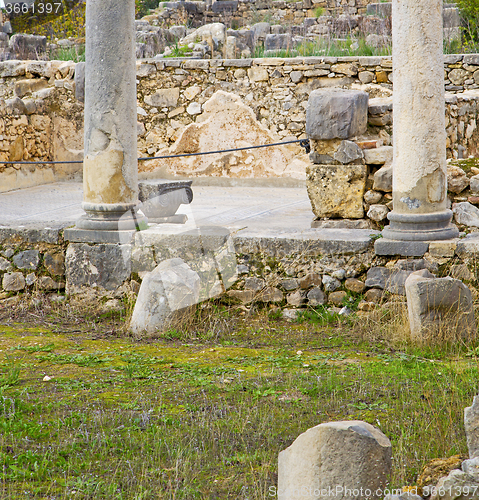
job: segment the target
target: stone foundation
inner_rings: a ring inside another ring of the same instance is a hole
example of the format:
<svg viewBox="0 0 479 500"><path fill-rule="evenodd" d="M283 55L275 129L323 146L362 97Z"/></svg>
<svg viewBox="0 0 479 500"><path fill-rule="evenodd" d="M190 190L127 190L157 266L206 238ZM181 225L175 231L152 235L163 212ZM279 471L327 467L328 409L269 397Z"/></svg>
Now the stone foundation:
<svg viewBox="0 0 479 500"><path fill-rule="evenodd" d="M225 234L202 232L201 247L209 249L200 262L194 255L202 249L190 243L198 237L188 233L178 234L173 238L156 230L140 231L130 244L86 244L64 242L61 229L38 229L33 227L22 229L4 228L0 229L0 301L16 294L41 292L57 294L66 291L73 296L85 294L108 297L136 296L143 276L167 258L182 257L188 262L196 262L195 269L202 274L219 269L227 281L220 283L211 278L211 287L203 299L218 298L227 303L294 309L326 305L338 313L342 307L359 301L359 311L373 310L377 302L393 300L398 296L405 297L405 280L414 270L427 269L438 276L450 276L461 280L471 288L475 299L479 297L478 286L477 255L479 251L479 236L473 234L461 239L444 242L430 242L423 257L377 256L374 251L375 232L370 230L348 230L328 229L314 230L300 236L295 232L261 237L230 235L236 257L236 269L231 268L231 257L223 252L215 254L218 242L224 240ZM180 248L181 252L172 252L172 248Z"/></svg>

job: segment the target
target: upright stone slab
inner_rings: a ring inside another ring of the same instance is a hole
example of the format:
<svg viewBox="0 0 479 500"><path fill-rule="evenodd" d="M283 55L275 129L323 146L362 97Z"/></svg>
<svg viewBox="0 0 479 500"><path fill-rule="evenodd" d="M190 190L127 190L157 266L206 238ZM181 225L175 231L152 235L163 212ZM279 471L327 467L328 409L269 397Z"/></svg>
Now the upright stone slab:
<svg viewBox="0 0 479 500"><path fill-rule="evenodd" d="M122 229L135 229L144 218L137 212L138 199L137 162L137 113L135 39L136 32L134 22L135 0L89 0L87 4L86 20L85 110L84 115L85 127L83 181L84 189L84 200L82 206L86 213L77 223L77 228L88 230L118 230L118 220L122 219Z"/></svg>
<svg viewBox="0 0 479 500"><path fill-rule="evenodd" d="M393 0L393 55L394 83L393 106L394 112L393 133L394 137L393 202L394 210L388 214L390 226L383 231L384 239L414 241L450 239L458 235L458 229L450 224L452 213L447 209L446 168L446 140L444 106L443 36L442 0ZM387 241L376 241L376 249L387 245Z"/></svg>
<svg viewBox="0 0 479 500"><path fill-rule="evenodd" d="M177 313L199 302L200 286L200 277L182 259L177 258L164 261L156 267L154 271L147 274L142 282L131 320L130 329L137 336L145 335L150 336L168 327L171 322L177 318Z"/></svg>
<svg viewBox="0 0 479 500"><path fill-rule="evenodd" d="M406 280L405 285L411 334L413 339L421 342L435 339L444 342L468 340L476 335L476 328L471 291L459 280L448 277L442 278L436 278L425 269L412 273Z"/></svg>
<svg viewBox="0 0 479 500"><path fill-rule="evenodd" d="M278 500L316 500L320 498L328 498L355 500L362 498L383 498L375 492L386 487L391 471L392 464L391 443L383 433L366 422L358 421L341 421L321 424L308 430L297 438L290 447L280 453L278 461Z"/></svg>
<svg viewBox="0 0 479 500"><path fill-rule="evenodd" d="M473 400L473 404L469 407L465 408L464 413L464 420L467 443L470 458L479 458L479 396L475 396Z"/></svg>

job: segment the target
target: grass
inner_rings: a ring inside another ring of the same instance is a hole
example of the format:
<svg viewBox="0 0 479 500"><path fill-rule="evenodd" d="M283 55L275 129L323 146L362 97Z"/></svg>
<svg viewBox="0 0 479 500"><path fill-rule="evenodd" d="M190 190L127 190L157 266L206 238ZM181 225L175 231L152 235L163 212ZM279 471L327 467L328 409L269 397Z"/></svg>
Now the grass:
<svg viewBox="0 0 479 500"><path fill-rule="evenodd" d="M408 342L404 316L391 309L380 309L367 316L342 319L322 308L306 312L298 322L288 323L269 318L265 310L249 314L243 310L206 303L186 331L179 327L155 341L138 342L120 335L126 321L124 314L102 319L93 313L78 313L69 305L0 312L0 498L28 499L142 499L271 498L277 481L277 454L308 428L325 421L362 419L381 429L392 440L394 461L392 487L414 484L422 465L430 459L467 452L462 420L464 407L470 405L477 390L478 370L477 345L415 347Z"/></svg>
<svg viewBox="0 0 479 500"><path fill-rule="evenodd" d="M365 39L361 38L357 40L349 38L344 40L334 39L322 39L316 42L306 41L294 49L288 50L280 50L273 53L269 52L265 55L264 48L259 46L255 48L254 57L258 58L267 57L283 57L281 58L303 56L303 57L314 56L340 57L345 56L387 56L392 54L392 47L388 46L377 48L366 43Z"/></svg>
<svg viewBox="0 0 479 500"><path fill-rule="evenodd" d="M85 48L83 44L77 47L63 48L58 49L54 56L54 59L62 61L85 62Z"/></svg>

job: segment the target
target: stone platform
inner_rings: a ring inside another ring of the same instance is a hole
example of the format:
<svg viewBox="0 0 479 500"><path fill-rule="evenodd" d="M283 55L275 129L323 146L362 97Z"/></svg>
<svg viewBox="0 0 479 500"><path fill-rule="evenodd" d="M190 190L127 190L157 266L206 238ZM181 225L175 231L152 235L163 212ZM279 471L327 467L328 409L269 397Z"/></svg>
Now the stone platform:
<svg viewBox="0 0 479 500"><path fill-rule="evenodd" d="M275 252L283 246L292 250L307 247L312 251L316 250L321 253L347 253L363 252L371 248L376 231L368 229L337 229L325 228L311 229L311 223L314 217L305 187L261 187L239 186L235 187L215 186L197 186L193 184L194 198L190 205L181 205L177 213L188 215L187 224L171 224L151 225L150 229L142 232L142 238L151 240L161 234L178 236L200 226L215 226L230 230L235 241L244 245L258 244ZM55 234L72 225L83 213L81 208L82 196L82 183L54 183L0 194L0 242L7 235L18 233L29 234L28 238L42 239L41 233L50 241L56 240Z"/></svg>
<svg viewBox="0 0 479 500"><path fill-rule="evenodd" d="M355 229L358 221L326 221L327 227L311 228L313 215L305 187L193 186L194 198L190 205L181 205L177 212L188 217L186 224L155 224L142 231L124 231L116 241L95 241L73 238L75 230L68 230L82 214L82 185L78 183L56 183L0 194L0 301L12 292L65 290L69 294L83 293L87 289L115 293L120 290L137 290L144 275L166 259L181 258L201 277L201 300L217 296L225 290L234 300L251 301L255 297L264 302L280 303L285 300L291 306L324 304L327 299L334 304L343 302L347 280L361 278L353 283L355 291L379 288L375 293L379 298L382 289L396 294L396 288L389 286L387 280L377 281L374 276L391 276L403 280L413 270L427 268L436 273L440 271L439 265L447 264L455 276L478 286L476 275L476 255L479 251L479 232L449 241L428 242L417 246L419 252L406 242L387 242L373 229ZM392 244L398 253L391 256L387 251Z"/></svg>
<svg viewBox="0 0 479 500"><path fill-rule="evenodd" d="M187 224L167 224L153 225L141 234L144 241L151 241L163 235L181 238L182 234L203 226L214 226L228 230L239 248L259 246L267 253L274 255L308 249L308 253L339 254L351 255L373 250L376 241L376 254L386 255L385 248L391 246L387 240L377 239L379 232L371 229L355 229L330 227L310 228L314 217L305 187L292 187L210 186L202 185L196 186L193 182L194 198L190 205L181 205L177 213L188 215ZM82 183L73 183L48 184L0 194L0 243L16 234L24 234L24 240L58 243L60 232L67 227L71 227L82 214ZM438 256L462 255L479 252L479 233L473 233L463 238L442 242L417 243L414 248L402 242L391 242L397 250L397 254L406 257L419 257L428 251Z"/></svg>

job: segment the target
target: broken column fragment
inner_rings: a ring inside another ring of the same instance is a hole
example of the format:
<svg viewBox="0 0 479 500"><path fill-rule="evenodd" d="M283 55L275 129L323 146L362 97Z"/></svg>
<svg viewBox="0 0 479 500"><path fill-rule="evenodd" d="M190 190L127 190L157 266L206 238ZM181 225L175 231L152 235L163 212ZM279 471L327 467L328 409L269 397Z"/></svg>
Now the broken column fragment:
<svg viewBox="0 0 479 500"><path fill-rule="evenodd" d="M280 452L278 460L278 500L313 500L330 497L340 500L346 499L351 500L382 498L381 494L388 482L392 466L392 453L390 441L383 433L368 423L361 421L327 422L309 429L298 437L290 447Z"/></svg>

